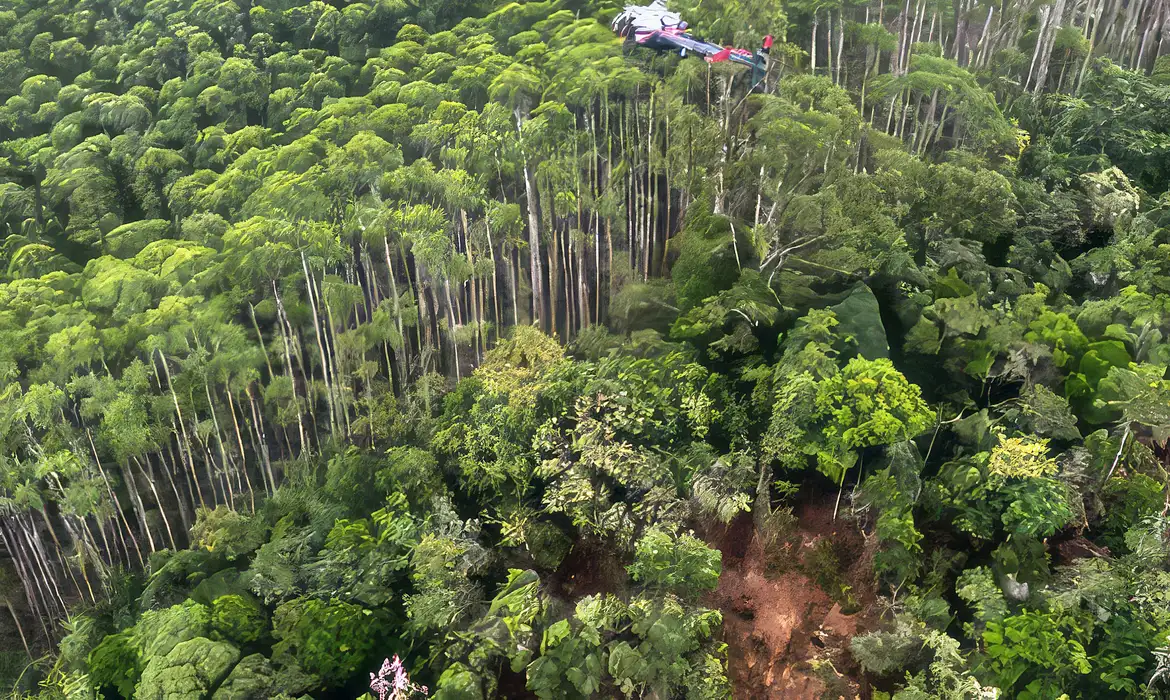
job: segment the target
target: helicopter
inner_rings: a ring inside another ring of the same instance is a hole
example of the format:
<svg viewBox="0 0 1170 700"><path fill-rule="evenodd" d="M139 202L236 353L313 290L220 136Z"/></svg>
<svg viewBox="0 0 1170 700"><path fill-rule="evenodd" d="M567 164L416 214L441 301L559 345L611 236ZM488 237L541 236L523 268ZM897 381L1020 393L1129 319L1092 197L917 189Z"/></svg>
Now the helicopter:
<svg viewBox="0 0 1170 700"><path fill-rule="evenodd" d="M648 5L628 5L614 18L611 27L614 32L626 40L627 45L640 46L662 52L677 52L684 57L691 54L703 57L709 64L728 61L753 68L753 86L761 81L767 69L769 53L773 43L772 35L765 36L761 48L754 52L746 49L717 45L692 37L688 23L679 14L668 9L665 0L654 0Z"/></svg>

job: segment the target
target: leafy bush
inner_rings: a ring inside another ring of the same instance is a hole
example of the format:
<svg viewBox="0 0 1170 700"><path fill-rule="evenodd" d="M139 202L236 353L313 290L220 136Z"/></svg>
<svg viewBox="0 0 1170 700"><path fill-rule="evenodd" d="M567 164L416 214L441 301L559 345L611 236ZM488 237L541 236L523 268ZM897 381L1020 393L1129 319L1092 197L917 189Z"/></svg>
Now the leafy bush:
<svg viewBox="0 0 1170 700"><path fill-rule="evenodd" d="M668 595L654 600L644 596L633 599L629 605L630 628L636 638L631 641L619 641L610 647L608 670L617 686L628 694L640 687L659 696L668 696L681 690L692 676L694 666L707 667L706 655L703 651L705 642L718 632L723 617L717 610L689 609L676 597ZM716 687L726 686L721 674L706 681Z"/></svg>
<svg viewBox="0 0 1170 700"><path fill-rule="evenodd" d="M87 670L87 659L92 650L103 641L106 626L93 617L84 614L71 617L65 625L69 632L59 643L58 665L64 672L83 672Z"/></svg>
<svg viewBox="0 0 1170 700"><path fill-rule="evenodd" d="M722 568L720 551L708 548L706 544L689 534L676 535L657 527L647 532L636 544L635 561L628 568L631 577L649 588L686 597L693 597L714 589L717 585Z"/></svg>
<svg viewBox="0 0 1170 700"><path fill-rule="evenodd" d="M223 556L228 561L232 561L242 556L249 554L262 544L264 534L258 521L225 506L218 506L214 509L200 508L197 512L197 518L190 535L194 546Z"/></svg>
<svg viewBox="0 0 1170 700"><path fill-rule="evenodd" d="M200 548L172 552L168 550L159 551L151 560L150 565L151 574L140 598L141 609L146 610L163 608L182 603L197 584L226 566L226 559L223 552L214 552Z"/></svg>
<svg viewBox="0 0 1170 700"><path fill-rule="evenodd" d="M365 667L379 645L378 616L372 611L337 600L324 601L299 597L277 607L273 616L273 636L278 640L273 649L273 658L293 660L306 671L317 676L321 685L331 685L344 682L352 675Z"/></svg>
<svg viewBox="0 0 1170 700"><path fill-rule="evenodd" d="M1069 614L1059 613L1050 614L1037 610L1023 610L1019 614L1004 618L1002 622L988 621L982 636L988 658L987 667L997 687L1008 693L1014 689L1034 693L1040 688L1047 687L1050 692L1069 687L1075 676L1089 673L1093 670L1084 646L1089 637L1084 622Z"/></svg>
<svg viewBox="0 0 1170 700"><path fill-rule="evenodd" d="M388 496L395 493L401 493L405 495L412 506L416 508L427 506L437 497L446 495L447 490L435 457L426 450L408 446L400 446L387 449L384 465L376 471L374 478L377 492Z"/></svg>
<svg viewBox="0 0 1170 700"><path fill-rule="evenodd" d="M841 562L833 542L828 537L819 537L803 556L802 567L807 576L841 606L843 612L849 614L857 608L858 602L852 592L852 587L846 583L843 575Z"/></svg>
<svg viewBox="0 0 1170 700"><path fill-rule="evenodd" d="M486 391L508 397L514 405L532 405L544 386L543 377L564 359L564 349L558 341L533 327L520 325L513 328L510 336L497 344L485 357L483 362L476 370L476 375L483 383Z"/></svg>
<svg viewBox="0 0 1170 700"><path fill-rule="evenodd" d="M331 456L326 465L324 491L335 502L346 505L354 513L366 513L373 509L378 501L375 479L378 462L374 456L352 446L343 451Z"/></svg>
<svg viewBox="0 0 1170 700"><path fill-rule="evenodd" d="M1124 538L1125 532L1135 523L1141 522L1145 518L1161 511L1165 501L1164 492L1165 486L1147 475L1137 473L1122 477L1113 477L1106 483L1102 493L1102 499L1105 504L1105 514L1100 526L1102 542L1117 554L1126 551Z"/></svg>
<svg viewBox="0 0 1170 700"><path fill-rule="evenodd" d="M262 606L249 596L227 595L216 598L212 603L210 621L214 639L229 641L241 646L246 646L260 640L268 631L268 621L266 612Z"/></svg>
<svg viewBox="0 0 1170 700"><path fill-rule="evenodd" d="M561 563L572 548L573 542L560 528L550 522L536 521L527 526L525 533L525 546L532 555L536 564L548 570L555 570Z"/></svg>
<svg viewBox="0 0 1170 700"><path fill-rule="evenodd" d="M133 629L129 629L106 637L90 652L88 659L89 677L97 688L113 688L124 698L134 697L134 688L141 672L141 656L134 640Z"/></svg>
<svg viewBox="0 0 1170 700"><path fill-rule="evenodd" d="M852 656L866 671L880 677L890 677L911 666L921 652L924 630L922 626L905 617L898 617L890 627L858 635L851 639L849 645Z"/></svg>
<svg viewBox="0 0 1170 700"><path fill-rule="evenodd" d="M308 567L312 589L320 595L331 596L371 607L386 605L393 599L395 590L401 586L409 560L409 550L417 542L417 525L412 516L405 512L406 502L401 493L391 497L386 507L373 514L374 524L364 520L354 521L338 520L329 534L317 560Z"/></svg>

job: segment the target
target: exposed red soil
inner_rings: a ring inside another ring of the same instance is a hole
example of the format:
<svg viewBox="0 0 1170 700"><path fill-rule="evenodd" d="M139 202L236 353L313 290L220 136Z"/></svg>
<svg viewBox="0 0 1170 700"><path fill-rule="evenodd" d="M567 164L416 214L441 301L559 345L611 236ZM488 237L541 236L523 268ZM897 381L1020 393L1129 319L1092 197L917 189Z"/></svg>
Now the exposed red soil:
<svg viewBox="0 0 1170 700"><path fill-rule="evenodd" d="M728 645L729 673L737 700L818 700L828 688L809 662L815 659L828 659L841 677L835 692L850 700L862 694L858 683L850 676L858 673L846 651L849 639L865 627L864 614L846 615L825 591L801 571L800 560L821 538L829 538L843 565L843 576L864 609L873 598L868 585L869 558L865 540L854 526L841 519L833 520L833 503L802 498L794 510L798 518L797 528L780 552L766 552L755 534L750 516L741 516L726 527L711 528L707 535L708 541L723 552L723 573L718 587L705 602L724 614L723 639ZM781 572L775 572L778 553L781 560L792 560Z"/></svg>

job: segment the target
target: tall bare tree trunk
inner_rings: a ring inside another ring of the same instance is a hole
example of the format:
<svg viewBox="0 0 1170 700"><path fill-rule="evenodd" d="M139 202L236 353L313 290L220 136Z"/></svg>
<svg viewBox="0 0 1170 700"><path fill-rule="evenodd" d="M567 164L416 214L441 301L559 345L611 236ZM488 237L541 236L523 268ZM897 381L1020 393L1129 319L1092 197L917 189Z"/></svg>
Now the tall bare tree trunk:
<svg viewBox="0 0 1170 700"><path fill-rule="evenodd" d="M1046 39L1042 37L1041 42L1044 47L1041 53L1039 65L1037 70L1034 90L1037 94L1044 90L1046 86L1052 51L1056 36L1062 23L1065 5L1065 0L1057 0L1055 7L1050 16L1050 20Z"/></svg>
<svg viewBox="0 0 1170 700"><path fill-rule="evenodd" d="M330 365L323 341L323 333L317 309L318 303L314 293L315 283L307 265L306 258L302 250L300 255L306 283L306 291L313 321L316 343L319 350L322 377L326 390L327 404L329 409L331 434L336 435L338 424L333 387L330 377Z"/></svg>
<svg viewBox="0 0 1170 700"><path fill-rule="evenodd" d="M810 35L810 74L815 75L816 73L816 59L817 37L818 20L816 11L814 11L812 19Z"/></svg>
<svg viewBox="0 0 1170 700"><path fill-rule="evenodd" d="M295 377L293 371L292 353L290 336L292 332L292 327L285 312L284 305L275 281L272 283L278 314L278 325L285 351L286 374L291 383L294 399L297 397ZM302 456L308 456L310 452L306 436L306 432L301 410L296 411L300 443L300 448ZM201 505L205 505L202 499L200 494ZM308 388L307 383L305 389L307 394ZM192 464L192 473L194 476L194 469ZM196 486L198 490L198 480Z"/></svg>
<svg viewBox="0 0 1170 700"><path fill-rule="evenodd" d="M136 456L132 456L131 459L138 468L143 477L147 482L148 486L151 491L157 505L171 549L176 551L177 547L170 525L169 520L166 514L166 504L162 501L155 484L155 480L146 471Z"/></svg>
<svg viewBox="0 0 1170 700"><path fill-rule="evenodd" d="M540 247L540 237L537 193L534 184L527 155L522 150L523 168L529 239L530 267L532 294L533 322L537 327L543 327L544 309L544 301ZM522 128L525 116L522 110L517 109L515 113L518 134L522 133Z"/></svg>

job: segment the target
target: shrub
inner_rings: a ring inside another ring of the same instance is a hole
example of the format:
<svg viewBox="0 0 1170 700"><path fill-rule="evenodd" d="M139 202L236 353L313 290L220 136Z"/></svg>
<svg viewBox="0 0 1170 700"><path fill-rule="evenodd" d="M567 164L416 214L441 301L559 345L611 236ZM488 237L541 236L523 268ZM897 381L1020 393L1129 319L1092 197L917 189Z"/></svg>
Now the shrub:
<svg viewBox="0 0 1170 700"><path fill-rule="evenodd" d="M627 568L631 576L648 587L674 593L684 597L697 595L717 587L721 569L721 552L708 547L700 540L688 534L676 536L659 527L655 527L648 531L637 543L634 563Z"/></svg>
<svg viewBox="0 0 1170 700"><path fill-rule="evenodd" d="M342 682L364 667L377 646L376 622L372 611L339 600L322 601L313 599L299 598L277 606L273 619L273 634L279 640L273 648L274 658L286 657L296 661L306 671L319 677L322 684L329 685Z"/></svg>
<svg viewBox="0 0 1170 700"><path fill-rule="evenodd" d="M137 648L133 641L133 628L106 637L88 655L89 677L96 688L114 688L124 698L133 697L134 688L140 673L140 656Z"/></svg>
<svg viewBox="0 0 1170 700"><path fill-rule="evenodd" d="M263 607L250 596L226 595L214 599L211 610L211 626L218 638L235 642L242 645L250 644L260 639L266 632L268 628L267 616Z"/></svg>
<svg viewBox="0 0 1170 700"><path fill-rule="evenodd" d="M263 543L263 534L258 522L254 522L252 518L223 506L218 506L214 509L200 508L197 512L197 519L191 531L192 546L205 549L209 552L220 553L229 561L250 553Z"/></svg>

